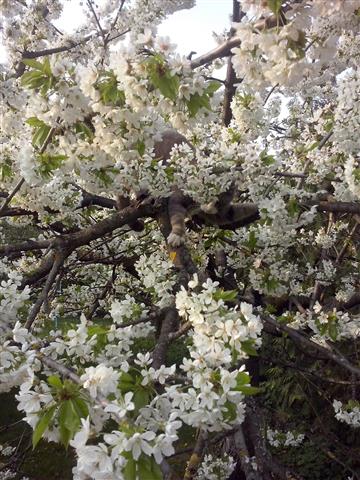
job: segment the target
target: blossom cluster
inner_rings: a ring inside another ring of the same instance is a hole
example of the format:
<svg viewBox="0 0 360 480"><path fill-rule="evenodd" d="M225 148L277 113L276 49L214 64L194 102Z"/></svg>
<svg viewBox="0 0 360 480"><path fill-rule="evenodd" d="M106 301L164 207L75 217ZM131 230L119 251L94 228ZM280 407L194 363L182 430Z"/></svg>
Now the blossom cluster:
<svg viewBox="0 0 360 480"><path fill-rule="evenodd" d="M292 447L297 447L302 444L305 438L304 434L288 431L285 433L278 430L266 429L266 437L270 445L276 448L287 447L291 446Z"/></svg>
<svg viewBox="0 0 360 480"><path fill-rule="evenodd" d="M341 401L337 400L333 400L333 406L335 413L335 418L341 422L345 423L354 428L360 427L360 407L359 402L351 400L344 405Z"/></svg>
<svg viewBox="0 0 360 480"><path fill-rule="evenodd" d="M230 476L234 469L235 465L234 459L230 456L226 455L222 458L214 458L211 454L207 454L204 458L200 466L196 475L196 480L226 480Z"/></svg>

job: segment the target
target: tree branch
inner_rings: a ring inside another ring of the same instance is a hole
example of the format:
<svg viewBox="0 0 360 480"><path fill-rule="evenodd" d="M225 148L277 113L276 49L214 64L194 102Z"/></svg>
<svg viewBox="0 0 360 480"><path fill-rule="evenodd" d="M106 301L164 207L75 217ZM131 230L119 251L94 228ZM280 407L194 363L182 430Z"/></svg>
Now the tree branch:
<svg viewBox="0 0 360 480"><path fill-rule="evenodd" d="M63 252L56 252L55 255L53 265L47 279L43 289L32 308L25 324L25 328L30 329L38 314L43 304L46 300L51 287L53 284L59 271L62 266L67 255Z"/></svg>
<svg viewBox="0 0 360 480"><path fill-rule="evenodd" d="M183 480L193 480L201 461L203 453L206 443L206 433L200 430L193 452L187 464Z"/></svg>
<svg viewBox="0 0 360 480"><path fill-rule="evenodd" d="M307 349L315 350L320 353L325 357L333 361L340 366L360 377L360 368L350 363L345 357L341 355L341 356L326 348L310 340L296 330L286 325L281 324L272 318L265 316L267 317L262 317L265 323L269 324L277 330L287 334L294 342L301 345Z"/></svg>
<svg viewBox="0 0 360 480"><path fill-rule="evenodd" d="M225 83L224 101L223 110L223 125L228 126L232 118L231 103L236 91L235 82L236 84L236 74L232 64L232 58L233 57L229 56L227 66L227 71ZM233 5L232 22L240 22L242 17L245 15L240 9L240 2L237 0L233 0ZM233 27L230 31L230 37L235 34L235 30Z"/></svg>

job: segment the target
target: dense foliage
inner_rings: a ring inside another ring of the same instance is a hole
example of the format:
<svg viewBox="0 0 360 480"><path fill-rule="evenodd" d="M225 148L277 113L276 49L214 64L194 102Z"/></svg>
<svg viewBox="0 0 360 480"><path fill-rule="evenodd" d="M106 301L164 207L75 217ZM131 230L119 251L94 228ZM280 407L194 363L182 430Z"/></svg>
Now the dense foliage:
<svg viewBox="0 0 360 480"><path fill-rule="evenodd" d="M29 429L18 438L17 422L4 426L7 440L0 446L0 478L41 478L21 468L23 460L48 442L59 442L75 460L71 477L78 480L243 479L359 479L360 375L360 0L233 0L232 27L228 35L217 35L218 47L197 58L179 56L169 38L157 36L157 26L174 11L194 6L195 0L84 0L85 21L70 37L54 24L63 10L63 0L0 0L4 38L9 60L2 68L0 92L2 100L0 184L0 392L11 392ZM219 69L227 63L226 80L219 79Z"/></svg>

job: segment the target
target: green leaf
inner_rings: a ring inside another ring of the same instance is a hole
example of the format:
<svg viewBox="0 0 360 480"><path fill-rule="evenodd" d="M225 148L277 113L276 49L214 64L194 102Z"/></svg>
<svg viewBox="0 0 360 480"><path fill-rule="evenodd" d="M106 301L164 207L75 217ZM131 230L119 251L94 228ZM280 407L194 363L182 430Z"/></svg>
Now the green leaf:
<svg viewBox="0 0 360 480"><path fill-rule="evenodd" d="M255 349L253 340L248 340L241 342L241 349L250 356L258 356L257 350Z"/></svg>
<svg viewBox="0 0 360 480"><path fill-rule="evenodd" d="M41 87L47 79L47 75L46 77L42 72L38 71L31 71L23 74L21 78L21 85L28 88L33 89Z"/></svg>
<svg viewBox="0 0 360 480"><path fill-rule="evenodd" d="M134 391L133 401L135 406L135 408L137 411L146 406L147 406L150 400L150 395L148 390L142 387L141 387Z"/></svg>
<svg viewBox="0 0 360 480"><path fill-rule="evenodd" d="M140 155L141 156L143 156L145 152L145 143L142 141L138 140L136 144L136 149Z"/></svg>
<svg viewBox="0 0 360 480"><path fill-rule="evenodd" d="M56 78L52 75L51 70L49 59L45 59L44 63L42 65L40 62L30 59L28 59L23 62L35 69L24 73L21 78L21 84L26 87L30 89L40 89L40 94L44 96L50 88L51 89L56 82Z"/></svg>
<svg viewBox="0 0 360 480"><path fill-rule="evenodd" d="M63 388L63 384L59 376L53 375L52 375L47 378L47 383L51 386L57 389L59 389Z"/></svg>
<svg viewBox="0 0 360 480"><path fill-rule="evenodd" d="M254 230L251 230L249 233L247 244L247 245L252 253L255 249L257 243L257 239L256 234Z"/></svg>
<svg viewBox="0 0 360 480"><path fill-rule="evenodd" d="M33 449L35 449L35 448L42 437L53 417L57 406L53 404L53 406L46 410L41 414L38 422L34 430L32 437L32 441Z"/></svg>
<svg viewBox="0 0 360 480"><path fill-rule="evenodd" d="M166 166L164 170L167 178L170 182L174 181L175 169L174 167L170 166Z"/></svg>
<svg viewBox="0 0 360 480"><path fill-rule="evenodd" d="M192 95L191 95L189 100L185 101L190 115L190 117L195 117L198 112L201 108L205 108L209 110L211 110L209 98L209 96L205 93L202 95L198 95L200 94L196 93Z"/></svg>
<svg viewBox="0 0 360 480"><path fill-rule="evenodd" d="M335 342L337 340L338 332L336 324L334 322L330 322L328 326L328 333L332 341L333 340Z"/></svg>
<svg viewBox="0 0 360 480"><path fill-rule="evenodd" d="M36 117L30 117L24 122L33 127L41 127L46 124L41 120Z"/></svg>
<svg viewBox="0 0 360 480"><path fill-rule="evenodd" d="M36 70L43 71L43 64L40 62L34 59L24 59L23 58L22 63Z"/></svg>
<svg viewBox="0 0 360 480"><path fill-rule="evenodd" d="M80 418L71 400L64 400L60 405L58 418L60 433L60 439L66 448L73 437L76 432L79 428L81 423Z"/></svg>
<svg viewBox="0 0 360 480"><path fill-rule="evenodd" d="M83 136L90 140L93 139L94 135L92 130L83 122L77 122L75 125L75 129L76 133L84 134L83 135Z"/></svg>
<svg viewBox="0 0 360 480"><path fill-rule="evenodd" d="M286 207L288 212L291 217L294 217L299 214L300 210L300 208L296 198L293 197L289 199L289 200Z"/></svg>
<svg viewBox="0 0 360 480"><path fill-rule="evenodd" d="M146 480L162 480L163 478L161 471L159 467L153 458L142 454L138 461L138 478Z"/></svg>
<svg viewBox="0 0 360 480"><path fill-rule="evenodd" d="M61 166L63 162L68 158L64 155L51 155L47 153L44 153L37 156L37 159L39 163L38 171L42 177L47 178L51 176L53 170L55 170Z"/></svg>
<svg viewBox="0 0 360 480"><path fill-rule="evenodd" d="M33 145L41 148L47 138L49 133L51 129L52 128L48 126L44 124L44 125L36 130L34 134L32 139L32 143Z"/></svg>
<svg viewBox="0 0 360 480"><path fill-rule="evenodd" d="M232 301L236 300L237 296L237 291L235 290L231 290L225 291L221 289L217 289L213 294L213 298L217 301L221 299L221 300L228 301Z"/></svg>
<svg viewBox="0 0 360 480"><path fill-rule="evenodd" d="M10 178L13 174L11 162L12 161L8 158L6 158L3 163L0 164L0 177L3 182L6 178Z"/></svg>
<svg viewBox="0 0 360 480"><path fill-rule="evenodd" d="M224 419L224 420L229 422L234 421L237 415L236 405L233 403L229 401L226 401L224 405L224 406L226 409L226 410L223 415Z"/></svg>
<svg viewBox="0 0 360 480"><path fill-rule="evenodd" d="M47 77L46 81L43 84L40 90L40 94L44 97L47 92L47 91L51 89L54 83L53 78L54 77Z"/></svg>
<svg viewBox="0 0 360 480"><path fill-rule="evenodd" d="M216 81L212 81L207 85L206 89L206 93L211 96L221 87L221 82Z"/></svg>
<svg viewBox="0 0 360 480"><path fill-rule="evenodd" d="M89 414L88 406L84 400L78 397L79 398L75 398L71 399L74 408L76 412L80 418L87 418L87 417Z"/></svg>
<svg viewBox="0 0 360 480"><path fill-rule="evenodd" d="M171 73L164 58L159 55L154 55L147 61L146 66L150 81L155 88L159 89L163 96L172 100L175 101L178 93L179 85L180 81L178 75L171 75Z"/></svg>
<svg viewBox="0 0 360 480"><path fill-rule="evenodd" d="M269 166L274 164L275 163L275 159L274 156L270 155L265 150L261 152L260 157L261 160L264 165Z"/></svg>
<svg viewBox="0 0 360 480"><path fill-rule="evenodd" d="M53 76L52 75L52 73L49 59L50 58L46 57L43 64L42 69L45 74L49 77Z"/></svg>
<svg viewBox="0 0 360 480"><path fill-rule="evenodd" d="M250 377L248 373L244 372L239 372L236 378L236 390L240 387L244 385L248 385L250 382Z"/></svg>
<svg viewBox="0 0 360 480"><path fill-rule="evenodd" d="M41 120L36 117L31 117L25 121L27 124L34 128L34 132L32 140L32 143L34 146L41 147L45 141L51 129L52 128L47 125Z"/></svg>
<svg viewBox="0 0 360 480"><path fill-rule="evenodd" d="M125 105L125 95L123 91L118 89L118 83L117 79L115 75L112 71L107 71L101 73L99 78L95 84L94 83L94 88L99 91L102 102L106 105L113 105L121 107Z"/></svg>
<svg viewBox="0 0 360 480"><path fill-rule="evenodd" d="M228 128L228 130L227 130L229 134L230 139L232 143L239 143L241 140L241 135L238 131L237 133L233 128Z"/></svg>
<svg viewBox="0 0 360 480"><path fill-rule="evenodd" d="M247 385L245 385L240 387L236 389L246 395L255 395L261 392L262 390L263 389Z"/></svg>
<svg viewBox="0 0 360 480"><path fill-rule="evenodd" d="M123 372L121 375L118 385L119 388L122 394L126 393L135 389L135 384L134 379L130 374Z"/></svg>
<svg viewBox="0 0 360 480"><path fill-rule="evenodd" d="M265 281L264 283L268 291L275 291L279 284L278 280L269 276L268 276Z"/></svg>
<svg viewBox="0 0 360 480"><path fill-rule="evenodd" d="M136 469L136 463L134 459L129 457L125 467L122 472L125 480L137 480Z"/></svg>
<svg viewBox="0 0 360 480"><path fill-rule="evenodd" d="M279 13L282 5L283 0L268 0L267 4L271 11L276 15Z"/></svg>
<svg viewBox="0 0 360 480"><path fill-rule="evenodd" d="M177 96L179 85L179 80L177 76L172 76L168 73L154 77L152 79L153 84L159 89L163 96L172 100L175 101Z"/></svg>

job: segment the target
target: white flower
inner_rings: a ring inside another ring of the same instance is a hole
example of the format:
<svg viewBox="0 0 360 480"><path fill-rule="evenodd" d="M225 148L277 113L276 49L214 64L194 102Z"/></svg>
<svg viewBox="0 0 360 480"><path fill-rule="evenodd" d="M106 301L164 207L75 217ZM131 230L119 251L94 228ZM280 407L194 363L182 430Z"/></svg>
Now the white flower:
<svg viewBox="0 0 360 480"><path fill-rule="evenodd" d="M153 449L153 454L156 461L159 465L162 462L163 458L174 454L175 450L172 444L172 442L176 440L179 437L175 436L175 440L165 434L161 434L156 438L155 443Z"/></svg>
<svg viewBox="0 0 360 480"><path fill-rule="evenodd" d="M82 428L75 434L74 439L70 441L70 445L76 449L78 449L86 445L90 435L90 422L89 417L85 418L87 419L81 418Z"/></svg>
<svg viewBox="0 0 360 480"><path fill-rule="evenodd" d="M161 52L165 53L169 53L175 50L176 48L176 44L171 44L170 42L170 38L167 36L163 37L157 37L155 43L155 48L160 50Z"/></svg>
<svg viewBox="0 0 360 480"><path fill-rule="evenodd" d="M117 400L110 403L105 407L105 412L112 413L114 413L118 418L122 418L127 415L127 411L131 411L134 410L135 406L133 402L131 401L133 396L133 392L127 392L124 396L117 399Z"/></svg>
<svg viewBox="0 0 360 480"><path fill-rule="evenodd" d="M99 392L105 395L116 392L117 388L117 384L119 379L118 373L114 371L112 367L107 367L101 364L94 367L89 367L85 369L85 373L79 378L83 384L84 388L88 389L92 397L95 398Z"/></svg>
<svg viewBox="0 0 360 480"><path fill-rule="evenodd" d="M148 352L145 354L139 353L138 352L137 357L134 361L135 363L141 367L146 367L152 363L152 359L150 353Z"/></svg>
<svg viewBox="0 0 360 480"><path fill-rule="evenodd" d="M16 323L13 329L13 337L15 342L21 343L25 346L27 346L27 339L29 335L29 331L21 326L20 322L16 322Z"/></svg>
<svg viewBox="0 0 360 480"><path fill-rule="evenodd" d="M146 45L151 46L153 42L153 33L151 29L149 28L145 28L143 33L138 34L136 41L137 44L142 45Z"/></svg>
<svg viewBox="0 0 360 480"><path fill-rule="evenodd" d="M133 456L135 460L139 460L138 459L143 451L147 455L151 455L153 452L153 448L148 442L153 440L156 436L154 432L149 431L144 433L135 433L132 437L128 439L125 448L126 451L131 451Z"/></svg>

